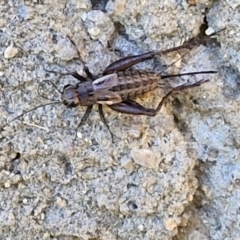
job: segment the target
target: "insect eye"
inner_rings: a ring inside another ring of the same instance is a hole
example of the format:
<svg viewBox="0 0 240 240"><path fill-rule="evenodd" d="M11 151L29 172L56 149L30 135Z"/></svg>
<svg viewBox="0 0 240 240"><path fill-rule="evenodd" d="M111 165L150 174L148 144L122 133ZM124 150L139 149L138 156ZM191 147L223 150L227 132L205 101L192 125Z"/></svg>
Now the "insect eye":
<svg viewBox="0 0 240 240"><path fill-rule="evenodd" d="M79 104L77 103L65 100L63 100L63 104L68 108L73 108L77 106Z"/></svg>

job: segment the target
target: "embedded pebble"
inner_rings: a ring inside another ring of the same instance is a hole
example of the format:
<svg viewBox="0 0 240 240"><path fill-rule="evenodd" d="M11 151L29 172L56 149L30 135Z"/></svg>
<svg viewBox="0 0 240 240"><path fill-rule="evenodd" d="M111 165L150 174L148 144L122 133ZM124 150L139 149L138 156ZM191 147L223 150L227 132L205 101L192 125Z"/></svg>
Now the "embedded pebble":
<svg viewBox="0 0 240 240"><path fill-rule="evenodd" d="M206 29L205 33L206 35L210 35L216 31L212 28L210 27L207 29Z"/></svg>
<svg viewBox="0 0 240 240"><path fill-rule="evenodd" d="M7 188L9 188L11 185L9 181L8 181L4 183L4 187Z"/></svg>
<svg viewBox="0 0 240 240"><path fill-rule="evenodd" d="M80 139L82 139L82 137L83 137L81 132L78 131L77 133L77 137Z"/></svg>
<svg viewBox="0 0 240 240"><path fill-rule="evenodd" d="M18 48L14 47L12 43L11 45L6 48L4 52L4 58L9 59L15 57L18 53Z"/></svg>
<svg viewBox="0 0 240 240"><path fill-rule="evenodd" d="M240 4L239 0L226 0L227 4L229 4L233 10L234 9L235 9L240 6Z"/></svg>
<svg viewBox="0 0 240 240"><path fill-rule="evenodd" d="M82 1L76 0L72 0L71 3L72 4L78 9L82 9L87 10L91 8L91 2L88 0L80 0Z"/></svg>
<svg viewBox="0 0 240 240"><path fill-rule="evenodd" d="M63 199L59 197L58 199L57 197L56 203L58 207L62 208L66 206L66 201Z"/></svg>
<svg viewBox="0 0 240 240"><path fill-rule="evenodd" d="M17 174L13 176L12 179L11 179L13 184L14 184L18 183L21 179L21 175L19 174Z"/></svg>
<svg viewBox="0 0 240 240"><path fill-rule="evenodd" d="M191 215L187 213L183 213L181 217L181 221L180 226L186 227L187 226L190 219L191 219Z"/></svg>
<svg viewBox="0 0 240 240"><path fill-rule="evenodd" d="M133 125L129 130L128 132L129 136L133 137L134 138L139 138L141 135L143 127L140 125Z"/></svg>
<svg viewBox="0 0 240 240"><path fill-rule="evenodd" d="M175 227L176 229L177 225L175 221L171 218L167 219L165 222L165 226L167 230L172 231Z"/></svg>
<svg viewBox="0 0 240 240"><path fill-rule="evenodd" d="M141 223L139 226L138 224L138 229L139 231L143 231L144 229L144 227Z"/></svg>
<svg viewBox="0 0 240 240"><path fill-rule="evenodd" d="M98 37L100 33L100 29L96 27L92 27L88 29L88 31L92 38L94 40L98 39Z"/></svg>
<svg viewBox="0 0 240 240"><path fill-rule="evenodd" d="M50 234L49 232L45 232L43 235L44 240L45 239L49 239L51 235Z"/></svg>
<svg viewBox="0 0 240 240"><path fill-rule="evenodd" d="M82 20L83 20L85 25L87 28L89 34L93 40L98 40L105 46L107 46L107 41L109 41L114 31L114 27L113 23L108 15L99 10L93 10L86 13L85 12L82 16Z"/></svg>
<svg viewBox="0 0 240 240"><path fill-rule="evenodd" d="M121 160L121 166L130 172L134 171L134 164L132 160L128 158L123 157Z"/></svg>
<svg viewBox="0 0 240 240"><path fill-rule="evenodd" d="M211 191L207 185L202 184L201 187L201 189L207 198L210 198L208 199L212 198L212 194Z"/></svg>
<svg viewBox="0 0 240 240"><path fill-rule="evenodd" d="M13 213L11 211L8 216L9 224L12 225L15 223L15 217Z"/></svg>
<svg viewBox="0 0 240 240"><path fill-rule="evenodd" d="M133 158L136 163L142 166L150 168L158 168L160 161L160 160L156 158L156 157L152 151L148 149L132 149L130 154L132 158Z"/></svg>

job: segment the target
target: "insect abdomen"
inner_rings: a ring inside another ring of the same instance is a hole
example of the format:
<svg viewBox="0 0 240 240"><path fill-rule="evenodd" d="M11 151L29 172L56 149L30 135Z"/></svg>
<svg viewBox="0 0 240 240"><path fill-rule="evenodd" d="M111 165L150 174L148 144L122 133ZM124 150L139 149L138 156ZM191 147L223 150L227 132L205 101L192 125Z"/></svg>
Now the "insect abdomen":
<svg viewBox="0 0 240 240"><path fill-rule="evenodd" d="M117 73L118 77L118 85L111 88L111 91L115 91L116 92L121 96L122 100L134 99L134 98L152 90L156 88L157 88L160 77L155 74L155 73L151 72L132 70L125 70L127 71L122 71Z"/></svg>

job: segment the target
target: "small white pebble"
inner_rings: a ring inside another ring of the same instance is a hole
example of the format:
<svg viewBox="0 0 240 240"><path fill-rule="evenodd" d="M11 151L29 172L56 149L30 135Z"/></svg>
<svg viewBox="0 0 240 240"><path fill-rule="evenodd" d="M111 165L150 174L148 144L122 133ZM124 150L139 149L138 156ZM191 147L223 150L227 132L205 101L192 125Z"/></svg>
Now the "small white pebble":
<svg viewBox="0 0 240 240"><path fill-rule="evenodd" d="M29 203L28 202L28 201L25 197L23 200L24 205L25 204Z"/></svg>
<svg viewBox="0 0 240 240"><path fill-rule="evenodd" d="M12 58L16 56L18 52L18 49L12 45L14 44L12 42L11 45L6 48L4 52L4 58L8 59Z"/></svg>
<svg viewBox="0 0 240 240"><path fill-rule="evenodd" d="M91 27L93 28L89 28L88 31L93 40L96 40L98 37L100 33L100 29L96 27Z"/></svg>
<svg viewBox="0 0 240 240"><path fill-rule="evenodd" d="M8 181L6 182L5 182L4 186L5 188L9 188L11 185L9 181Z"/></svg>
<svg viewBox="0 0 240 240"><path fill-rule="evenodd" d="M77 137L80 139L82 139L82 133L81 132L77 132Z"/></svg>
<svg viewBox="0 0 240 240"><path fill-rule="evenodd" d="M49 232L45 232L43 235L43 236L44 239L48 239L50 237L50 233Z"/></svg>
<svg viewBox="0 0 240 240"><path fill-rule="evenodd" d="M144 229L144 227L141 223L139 226L138 224L138 229L139 231L143 231Z"/></svg>
<svg viewBox="0 0 240 240"><path fill-rule="evenodd" d="M215 32L213 28L209 27L205 32L205 34L209 36L211 34Z"/></svg>
<svg viewBox="0 0 240 240"><path fill-rule="evenodd" d="M60 206L58 207L62 208L66 206L66 201L64 199L58 198L57 198L56 202L57 206Z"/></svg>

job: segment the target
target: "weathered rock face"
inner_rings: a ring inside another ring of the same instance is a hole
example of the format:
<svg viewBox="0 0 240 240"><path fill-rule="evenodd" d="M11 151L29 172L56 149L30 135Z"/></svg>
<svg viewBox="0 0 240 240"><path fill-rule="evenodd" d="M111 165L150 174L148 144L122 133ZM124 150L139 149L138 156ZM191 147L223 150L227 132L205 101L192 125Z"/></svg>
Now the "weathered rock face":
<svg viewBox="0 0 240 240"><path fill-rule="evenodd" d="M88 120L79 130L75 141L75 130L84 112L85 108L69 109L60 104L48 105L28 113L21 119L13 122L1 132L0 160L0 236L4 239L73 239L77 237L83 239L170 239L174 237L181 239L237 239L239 226L238 218L240 165L239 161L240 129L239 114L240 110L239 63L239 4L235 1L181 1L130 0L102 1L73 0L69 1L15 1L1 1L0 26L1 30L0 59L0 104L1 110L0 121L2 125L24 111L51 101L40 97L37 93L38 85L44 80L51 80L61 90L67 83L77 83L73 77L46 73L43 68L64 72L76 70L84 76L83 66L80 62L75 48L68 39L67 35L73 39L93 75L98 77L107 65L123 56L168 48L179 45L197 34L204 21L208 24L208 32L227 28L208 46L201 46L190 51L182 51L139 64L135 68L173 73L208 70L219 70L217 75L201 75L167 80L172 87L187 82L191 83L205 78L211 81L197 88L179 93L170 98L159 114L153 118L120 114L104 108L111 130L117 136L113 145L108 131L100 120L97 109L93 111ZM146 106L155 107L165 92L162 88L137 101ZM59 93L50 85L45 84L41 92L51 99L60 99ZM167 69L165 68L185 54L183 58Z"/></svg>

